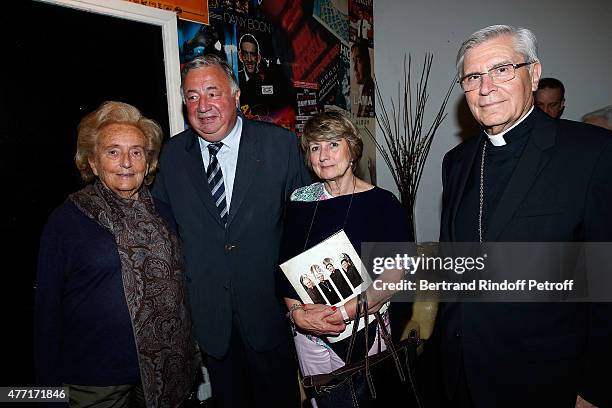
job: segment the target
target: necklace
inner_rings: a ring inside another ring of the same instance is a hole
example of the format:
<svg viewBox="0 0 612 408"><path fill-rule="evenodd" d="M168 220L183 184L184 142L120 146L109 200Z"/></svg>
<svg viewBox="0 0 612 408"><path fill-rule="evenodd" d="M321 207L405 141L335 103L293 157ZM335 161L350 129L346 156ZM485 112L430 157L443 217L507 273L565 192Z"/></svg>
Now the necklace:
<svg viewBox="0 0 612 408"><path fill-rule="evenodd" d="M353 174L353 187L348 206L342 227L340 230L344 229L346 225L351 207L355 191L356 185L356 179ZM317 212L319 204L321 200L317 200L311 221L308 230L307 236L304 244L303 251L305 251L308 243L309 238L314 222Z"/></svg>
<svg viewBox="0 0 612 408"><path fill-rule="evenodd" d="M320 281L320 283L323 287L324 286L327 291L331 291L332 289L328 280L326 280L328 279Z"/></svg>
<svg viewBox="0 0 612 408"><path fill-rule="evenodd" d="M484 194L484 170L486 149L487 143L486 138L483 145L480 172L480 180L479 203L479 209L478 224L479 242L482 243L483 241L483 228L482 224L483 216Z"/></svg>

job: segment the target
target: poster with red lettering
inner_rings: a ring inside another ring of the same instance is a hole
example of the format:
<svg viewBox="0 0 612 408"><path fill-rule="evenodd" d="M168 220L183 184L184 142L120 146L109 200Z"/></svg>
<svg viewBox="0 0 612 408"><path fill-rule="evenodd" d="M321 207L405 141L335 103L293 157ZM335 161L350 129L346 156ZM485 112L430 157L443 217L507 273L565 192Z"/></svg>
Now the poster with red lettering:
<svg viewBox="0 0 612 408"><path fill-rule="evenodd" d="M374 132L373 51L373 33L371 27L366 33L367 40L357 41L353 15L359 9L365 10L371 24L372 0L277 0L255 1L209 0L209 26L179 21L179 40L181 44L181 63L208 52L222 56L232 66L240 88L240 109L246 118L272 122L296 132L300 136L305 123L312 115L325 110L341 110L355 121L359 128L366 126ZM363 131L364 153L357 173L369 182L375 183L375 165L376 149L373 141ZM366 52L362 55L353 47L357 44L365 46Z"/></svg>

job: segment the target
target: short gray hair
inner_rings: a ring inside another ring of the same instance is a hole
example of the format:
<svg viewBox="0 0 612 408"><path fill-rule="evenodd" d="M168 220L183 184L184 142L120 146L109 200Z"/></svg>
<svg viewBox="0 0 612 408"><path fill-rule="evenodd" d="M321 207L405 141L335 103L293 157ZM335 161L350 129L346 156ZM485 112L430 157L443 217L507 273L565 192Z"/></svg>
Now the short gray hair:
<svg viewBox="0 0 612 408"><path fill-rule="evenodd" d="M609 126L612 126L612 104L597 110L584 114L581 119L583 122L594 118L602 118L606 119Z"/></svg>
<svg viewBox="0 0 612 408"><path fill-rule="evenodd" d="M525 58L524 62L537 61L539 62L537 46L537 40L534 33L530 30L526 28L503 25L493 25L477 31L464 41L459 50L457 55L456 62L457 71L460 78L464 76L463 65L465 55L468 50L477 46L489 40L503 36L512 36L514 39L514 48L516 52L520 54Z"/></svg>
<svg viewBox="0 0 612 408"><path fill-rule="evenodd" d="M145 151L146 161L149 166L149 171L145 178L144 182L147 186L153 182L158 165L158 159L163 137L162 129L154 120L147 118L135 107L126 103L114 101L105 101L98 108L84 117L78 125L77 148L75 159L75 163L84 182L92 182L96 177L89 163L89 159L95 156L99 137L107 126L115 124L124 124L134 126L142 132L145 139Z"/></svg>
<svg viewBox="0 0 612 408"><path fill-rule="evenodd" d="M232 69L227 62L226 62L218 56L213 54L207 54L202 56L197 57L190 61L184 64L183 68L181 70L181 94L183 102L185 102L185 97L183 87L185 78L188 72L194 69L213 66L218 66L222 69L230 84L232 95L235 95L239 88L239 86Z"/></svg>

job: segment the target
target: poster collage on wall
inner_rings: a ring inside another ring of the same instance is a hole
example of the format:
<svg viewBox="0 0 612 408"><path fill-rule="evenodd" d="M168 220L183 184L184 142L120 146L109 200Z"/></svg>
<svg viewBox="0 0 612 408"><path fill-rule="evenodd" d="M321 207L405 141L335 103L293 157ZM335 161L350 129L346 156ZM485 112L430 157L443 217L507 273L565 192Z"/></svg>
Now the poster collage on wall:
<svg viewBox="0 0 612 408"><path fill-rule="evenodd" d="M375 162L376 148L364 128L375 134L375 107L373 47L373 0L208 0L208 25L181 18L178 22L179 51L181 65L198 56L210 53L218 55L229 63L238 79L241 93L240 109L246 118L271 122L289 129L301 136L305 122L318 111L341 110L351 118L360 131L364 144L364 151L357 174L368 181L375 184Z"/></svg>

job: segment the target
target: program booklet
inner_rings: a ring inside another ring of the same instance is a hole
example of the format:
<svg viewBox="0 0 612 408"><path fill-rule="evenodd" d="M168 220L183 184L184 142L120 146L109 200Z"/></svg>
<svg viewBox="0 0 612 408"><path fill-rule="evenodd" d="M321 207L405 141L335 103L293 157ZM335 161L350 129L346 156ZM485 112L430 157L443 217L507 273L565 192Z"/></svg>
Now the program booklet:
<svg viewBox="0 0 612 408"><path fill-rule="evenodd" d="M372 282L361 260L344 231L340 230L325 240L283 263L280 267L296 291L303 303L320 304L339 307L369 287ZM328 341L332 343L345 339L351 335L353 323L352 321L339 336L327 336ZM359 330L364 329L363 319L359 319ZM373 321L376 317L369 315L369 322ZM386 310L386 303L380 311Z"/></svg>

